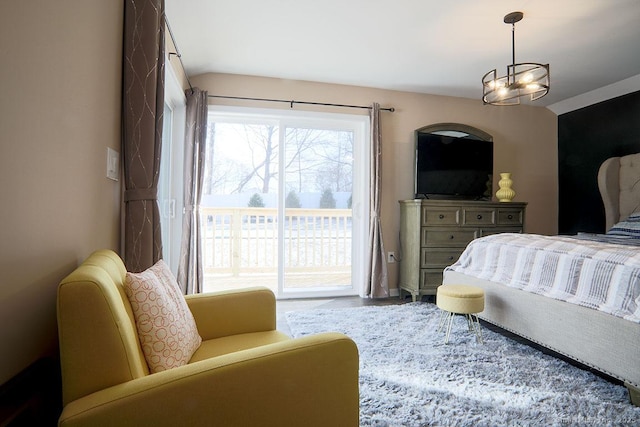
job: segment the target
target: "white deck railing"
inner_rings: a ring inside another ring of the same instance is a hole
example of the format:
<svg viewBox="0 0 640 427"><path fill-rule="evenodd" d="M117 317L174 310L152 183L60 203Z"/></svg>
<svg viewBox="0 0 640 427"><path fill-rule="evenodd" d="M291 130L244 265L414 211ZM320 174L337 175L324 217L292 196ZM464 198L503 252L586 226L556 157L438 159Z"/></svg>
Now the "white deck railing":
<svg viewBox="0 0 640 427"><path fill-rule="evenodd" d="M224 273L236 276L242 273L272 273L277 271L278 243L278 217L276 208L221 208L201 207L204 273ZM351 245L352 233L350 209L301 209L287 208L284 217L284 266L286 271L293 272L339 270L348 270L351 265Z"/></svg>

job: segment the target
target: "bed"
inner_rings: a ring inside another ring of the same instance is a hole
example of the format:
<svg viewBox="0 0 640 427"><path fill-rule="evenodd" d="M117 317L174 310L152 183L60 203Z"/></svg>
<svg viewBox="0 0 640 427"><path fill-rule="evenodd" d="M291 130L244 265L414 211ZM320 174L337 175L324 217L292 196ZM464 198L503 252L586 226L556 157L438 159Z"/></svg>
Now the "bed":
<svg viewBox="0 0 640 427"><path fill-rule="evenodd" d="M479 286L485 290L485 311L478 316L488 322L527 339L623 382L629 390L631 401L640 407L640 153L606 160L601 166L598 175L598 184L605 208L607 233L600 235L579 233L575 236L542 236L531 234L516 235L512 234L488 236L472 241L457 262L444 270L443 284L465 284Z"/></svg>

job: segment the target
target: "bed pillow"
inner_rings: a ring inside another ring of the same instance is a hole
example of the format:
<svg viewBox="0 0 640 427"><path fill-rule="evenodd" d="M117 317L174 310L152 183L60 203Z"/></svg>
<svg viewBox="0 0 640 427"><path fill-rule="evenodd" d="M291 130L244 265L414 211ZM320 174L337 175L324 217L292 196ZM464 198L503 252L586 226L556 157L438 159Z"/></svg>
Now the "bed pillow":
<svg viewBox="0 0 640 427"><path fill-rule="evenodd" d="M150 268L140 273L126 273L125 292L131 304L142 349L149 368L152 373L158 372L187 364L191 357L202 341L191 313L172 273L164 261L160 260Z"/></svg>
<svg viewBox="0 0 640 427"><path fill-rule="evenodd" d="M623 236L627 237L640 239L640 213L633 213L626 219L615 224L607 233L607 235L619 236Z"/></svg>

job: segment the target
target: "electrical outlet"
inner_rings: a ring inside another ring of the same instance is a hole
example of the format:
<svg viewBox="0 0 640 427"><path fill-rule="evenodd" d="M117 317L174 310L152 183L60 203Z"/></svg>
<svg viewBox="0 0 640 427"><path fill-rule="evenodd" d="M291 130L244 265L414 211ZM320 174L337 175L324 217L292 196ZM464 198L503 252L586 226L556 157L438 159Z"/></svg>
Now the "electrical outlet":
<svg viewBox="0 0 640 427"><path fill-rule="evenodd" d="M395 263L396 261L395 257L395 253L393 251L389 251L387 255L387 262L390 263Z"/></svg>
<svg viewBox="0 0 640 427"><path fill-rule="evenodd" d="M119 178L119 152L107 147L107 166L106 177L117 182Z"/></svg>

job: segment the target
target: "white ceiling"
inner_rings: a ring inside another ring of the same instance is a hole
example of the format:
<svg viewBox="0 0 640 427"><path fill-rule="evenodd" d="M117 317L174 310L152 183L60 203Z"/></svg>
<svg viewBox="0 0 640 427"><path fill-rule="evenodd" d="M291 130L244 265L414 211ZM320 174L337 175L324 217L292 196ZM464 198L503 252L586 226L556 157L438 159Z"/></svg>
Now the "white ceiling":
<svg viewBox="0 0 640 427"><path fill-rule="evenodd" d="M495 67L502 76L511 62L511 26L503 22L503 16L512 11L523 11L524 19L516 24L516 62L550 63L551 89L547 96L537 101L536 105L547 106L640 74L640 0L290 0L165 0L167 17L189 76L210 72L240 74L353 85L478 99L482 97L481 77Z"/></svg>

